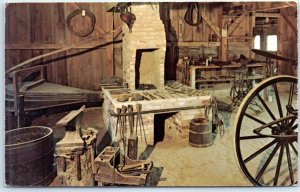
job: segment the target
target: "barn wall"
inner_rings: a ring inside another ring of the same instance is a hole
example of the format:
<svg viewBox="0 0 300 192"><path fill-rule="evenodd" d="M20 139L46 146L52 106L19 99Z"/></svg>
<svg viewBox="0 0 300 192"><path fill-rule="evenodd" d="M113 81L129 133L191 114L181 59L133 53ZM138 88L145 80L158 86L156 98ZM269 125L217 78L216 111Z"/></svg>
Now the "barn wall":
<svg viewBox="0 0 300 192"><path fill-rule="evenodd" d="M85 8L90 10L96 15L96 26L94 31L90 36L95 36L107 31L115 29L122 24L118 13L106 12L106 5L102 3L20 3L14 4L12 3L7 5L6 14L6 36L5 65L6 69L35 56L72 45L81 41L88 39L88 37L82 38L76 36L70 33L66 26L66 19L70 12L79 8ZM122 50L121 46L122 34L114 34L103 37L97 41L79 46L74 49L33 62L38 63L50 61L54 61L47 65L47 73L49 82L89 89L98 89L100 81L113 75L122 77ZM166 62L165 71L166 79L174 79L177 61L179 54L184 54L187 50L196 53L203 52L203 47L190 48L188 43L199 42L208 42L214 33L204 20L198 27L189 26L183 19L187 9L187 3L162 3L161 9L164 10L162 16L166 28L168 45L166 57ZM278 54L284 56L296 58L297 52L297 18L294 9L286 8L279 20L278 33L279 40L278 45ZM247 14L228 39L228 53L229 59L237 57L241 54L254 57L251 52L253 17L251 14ZM222 17L224 4L220 3L209 4L207 3L201 3L206 15L217 27L221 28L231 24L235 17L231 16ZM291 74L293 71L291 67L285 67L286 63L279 62L280 72L286 74ZM210 52L220 55L220 46L214 46L216 47L204 48ZM112 41L114 35L116 43L91 49L91 48L103 43ZM83 25L79 21L77 25ZM216 39L220 43L220 37Z"/></svg>
<svg viewBox="0 0 300 192"><path fill-rule="evenodd" d="M296 7L285 7L289 5L278 2L261 2L259 3L247 3L250 10L255 10L259 11L266 10L274 10L280 7L280 16L278 19L278 50L277 54L282 56L297 59L297 22ZM178 55L180 56L184 55L193 54L190 56L201 55L202 48L198 46L197 48L190 46L188 46L190 42L205 42L209 41L209 37L214 33L205 21L197 27L188 25L183 19L187 9L187 3L171 3L170 8L170 13L171 27L169 27L175 31L177 41L185 43L184 48L179 47ZM227 51L229 60L238 57L242 54L248 57L255 58L255 54L251 52L253 45L253 32L252 28L255 24L255 11L250 11L237 26L235 30L230 34L228 34L228 49ZM232 14L231 16L223 15L223 7L227 5L224 3L202 3L201 6L208 17L215 25L221 29L227 27L229 28L238 17L237 14ZM277 61L279 68L279 73L286 74L295 75L296 69L292 67L289 63ZM207 50L213 50L208 52L216 52L212 49L218 49L218 54L220 54L220 46L215 47L205 48ZM236 3L236 6L244 5L245 3ZM219 37L216 41L220 41ZM181 54L182 51L185 54ZM176 65L174 62L172 65Z"/></svg>
<svg viewBox="0 0 300 192"><path fill-rule="evenodd" d="M90 36L94 36L113 29L113 13L106 11L105 4L101 3L24 3L12 4L7 4L6 15L6 60L6 69L7 69L23 61L33 57L39 55L86 40L88 37L81 38L70 33L66 25L66 19L69 13L76 9L81 8L89 9L96 17L96 28ZM59 60L47 65L47 77L49 82L89 89L95 89L99 88L99 83L102 79L110 77L113 73L113 45L109 45L104 47L88 50L84 47L92 47L97 44L100 44L107 41L111 41L112 35L104 36L104 42L102 38L99 41L86 44L66 52L51 56L35 62L36 63L46 62L52 59L59 58ZM78 25L82 24L78 22Z"/></svg>
<svg viewBox="0 0 300 192"><path fill-rule="evenodd" d="M286 57L296 59L296 61L298 57L297 53L298 49L297 44L298 40L297 39L298 30L297 23L297 10L294 8L287 8L281 10L281 17L279 18L278 29L278 36L279 40L278 45L278 54ZM290 63L286 62L278 62L279 64L279 71L281 74L296 75L297 75L296 65L292 66Z"/></svg>

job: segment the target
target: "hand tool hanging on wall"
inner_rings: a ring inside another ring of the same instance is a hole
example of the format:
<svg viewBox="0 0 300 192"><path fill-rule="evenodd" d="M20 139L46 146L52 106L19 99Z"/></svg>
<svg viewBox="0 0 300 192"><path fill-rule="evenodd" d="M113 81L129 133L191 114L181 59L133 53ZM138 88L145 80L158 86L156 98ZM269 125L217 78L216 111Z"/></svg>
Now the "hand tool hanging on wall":
<svg viewBox="0 0 300 192"><path fill-rule="evenodd" d="M143 134L144 136L144 137L146 145L147 145L147 141L145 131L142 117L141 113L140 113L142 109L142 105L138 103L136 104L137 114L137 124L139 124L140 131L141 135L141 139ZM137 130L136 131L137 133Z"/></svg>
<svg viewBox="0 0 300 192"><path fill-rule="evenodd" d="M198 26L202 21L202 19L200 7L198 2L192 2L188 4L187 12L186 13L184 18L187 24L188 24L192 26ZM193 16L194 15L194 11L196 11L196 14L197 18L195 22Z"/></svg>
<svg viewBox="0 0 300 192"><path fill-rule="evenodd" d="M118 113L116 125L115 136L117 136L118 129L119 125L121 122L121 109L119 108L117 108L117 115Z"/></svg>
<svg viewBox="0 0 300 192"><path fill-rule="evenodd" d="M134 120L133 107L132 105L128 105L129 122L130 134L129 139L128 137L128 141L127 148L128 146L127 152L127 156L131 159L137 160L138 150L138 139L136 134L134 134Z"/></svg>
<svg viewBox="0 0 300 192"><path fill-rule="evenodd" d="M122 115L122 124L120 132L121 132L121 138L123 145L124 158L123 161L124 159L124 163L125 165L125 161L126 147L126 137L127 133L126 120L126 115L127 107L124 105L122 105L121 113Z"/></svg>

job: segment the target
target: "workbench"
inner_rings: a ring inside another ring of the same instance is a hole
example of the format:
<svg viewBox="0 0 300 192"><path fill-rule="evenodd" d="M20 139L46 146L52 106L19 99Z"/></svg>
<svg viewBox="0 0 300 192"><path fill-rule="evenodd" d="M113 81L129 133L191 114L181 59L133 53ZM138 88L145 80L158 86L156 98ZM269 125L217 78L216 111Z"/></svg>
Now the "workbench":
<svg viewBox="0 0 300 192"><path fill-rule="evenodd" d="M202 65L204 66L190 66L189 69L189 84L192 88L196 88L196 84L199 83L204 83L202 84L210 83L214 83L231 82L235 79L232 77L230 77L230 75L233 71L238 69L242 65L238 64L233 64L221 66L213 64L209 64L208 66ZM256 64L251 64L247 65L248 70L250 70L254 71L258 68L260 68L260 73L258 74L254 74L249 77L249 79L254 80L258 80L265 79L266 77L266 68L264 63L254 63ZM197 76L196 70L200 70L201 76L201 77ZM214 78L202 78L203 76L207 76L209 75Z"/></svg>

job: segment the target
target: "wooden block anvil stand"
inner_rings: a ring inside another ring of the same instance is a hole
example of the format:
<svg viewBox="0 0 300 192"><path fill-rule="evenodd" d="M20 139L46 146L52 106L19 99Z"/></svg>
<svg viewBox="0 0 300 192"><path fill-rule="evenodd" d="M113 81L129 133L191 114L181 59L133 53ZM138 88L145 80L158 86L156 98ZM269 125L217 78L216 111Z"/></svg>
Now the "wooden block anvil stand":
<svg viewBox="0 0 300 192"><path fill-rule="evenodd" d="M85 106L83 106L78 110L72 111L62 119L56 123L59 125L64 126L66 130L65 137L60 141L56 145L55 153L57 168L57 174L59 181L62 186L94 186L93 176L95 144L98 132L98 131L93 128L88 128L87 130L81 129L81 120L84 112Z"/></svg>

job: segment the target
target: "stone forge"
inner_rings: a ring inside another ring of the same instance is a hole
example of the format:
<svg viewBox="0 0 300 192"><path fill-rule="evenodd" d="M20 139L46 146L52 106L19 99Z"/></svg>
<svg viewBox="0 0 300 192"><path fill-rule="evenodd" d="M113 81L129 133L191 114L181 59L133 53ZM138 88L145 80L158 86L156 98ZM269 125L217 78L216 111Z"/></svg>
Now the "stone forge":
<svg viewBox="0 0 300 192"><path fill-rule="evenodd" d="M195 118L204 117L204 108L211 100L211 96L176 82L174 84L179 85L180 89L175 88L173 95L170 92L171 87L168 86L168 82L164 83L164 69L166 46L166 38L165 29L159 13L159 3L132 3L130 7L132 13L136 16L136 20L133 25L131 33L128 27L124 22L123 29L123 39L122 43L123 53L123 81L128 83L129 94L138 93L144 96L146 92L154 95L158 93L162 94L165 98L156 97L155 99L136 101L118 102L117 95L111 94L111 91L121 91L125 89L115 89L111 90L103 85L102 90L104 101L102 106L104 122L111 136L113 141L120 142L120 134L115 134L117 125L117 118L110 113L117 113L117 109L123 106L133 105L134 112L137 112L136 105L137 103L142 105L142 109L145 113L142 115L146 138L148 145L152 145L156 142L163 139L164 136L174 138L188 135L189 125L190 120ZM153 84L158 89L150 90L138 90L139 84ZM145 141L141 136L142 134L138 131L137 135L139 141ZM128 131L126 136L129 136L129 125L128 120L126 126ZM182 88L189 90L187 92L181 93ZM194 95L189 93L195 92ZM169 112L161 112L165 110ZM136 122L136 114L135 116L135 124Z"/></svg>
<svg viewBox="0 0 300 192"><path fill-rule="evenodd" d="M122 105L128 106L129 105L133 105L133 111L137 112L136 104L142 104L142 111L147 112L142 115L143 119L143 123L145 131L147 143L149 145L155 144L155 142L160 141L166 136L169 138L176 139L176 137L186 137L188 134L190 120L197 118L204 117L204 107L211 102L211 96L203 94L198 90L199 95L190 96L186 94L171 94L167 93L165 88L170 89L165 85L164 89L156 90L147 90L143 91L139 90L131 91L131 93L137 93L142 94L149 93L153 95L156 92L164 93L165 99L159 98L149 100L136 101L118 102L115 95L110 94L111 89L103 87L102 89L104 97L104 102L102 106L104 122L112 138L112 140L118 142L120 139L119 130L117 136L115 133L117 125L117 118L110 113L117 113L117 108L122 108ZM142 138L140 133L138 130L137 136L139 137L139 141L144 142L144 138ZM126 127L128 131L126 136L129 136L129 124L127 119ZM135 124L136 122L136 114L135 116ZM120 131L120 123L118 128ZM112 90L116 92L116 89Z"/></svg>
<svg viewBox="0 0 300 192"><path fill-rule="evenodd" d="M165 29L159 13L159 3L133 3L130 7L132 13L136 16L136 20L133 25L131 33L129 31L128 26L124 23L122 28L123 32L123 42L122 46L123 56L123 77L125 82L127 82L130 89L134 90L138 88L140 84L152 84L158 88L162 88L164 85L164 69L166 46L166 40Z"/></svg>

